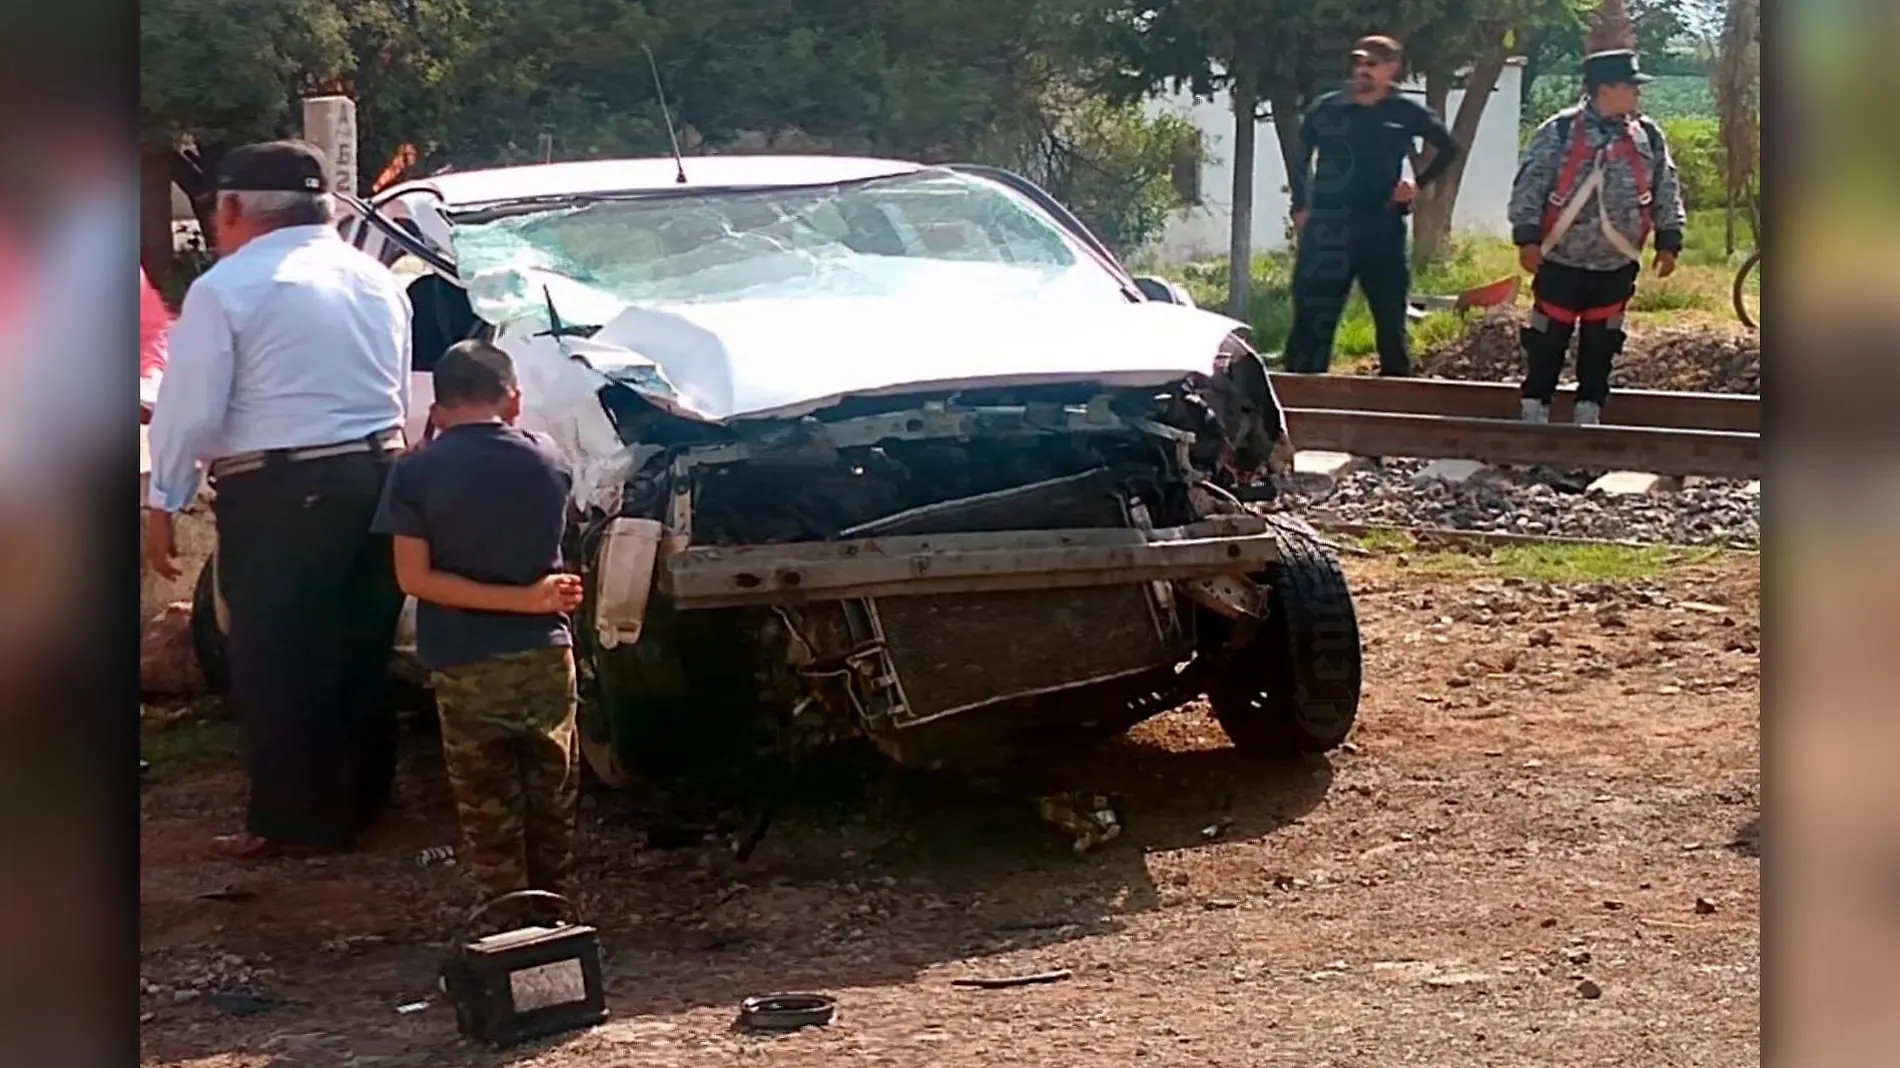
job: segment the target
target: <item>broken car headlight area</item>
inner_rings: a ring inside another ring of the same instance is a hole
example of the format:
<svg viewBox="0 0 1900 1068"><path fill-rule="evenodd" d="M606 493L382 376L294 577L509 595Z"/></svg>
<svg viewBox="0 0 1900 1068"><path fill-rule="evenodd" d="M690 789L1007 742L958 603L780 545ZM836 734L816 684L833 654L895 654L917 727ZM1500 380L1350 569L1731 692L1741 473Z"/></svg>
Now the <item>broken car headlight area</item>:
<svg viewBox="0 0 1900 1068"><path fill-rule="evenodd" d="M577 549L589 572L590 597L580 627L589 695L582 717L588 763L609 783L729 762L734 752L788 751L861 736L901 763L933 767L999 763L1031 750L1109 736L1202 695L1237 746L1262 753L1322 752L1343 743L1357 710L1361 655L1352 603L1336 560L1298 520L1253 515L1225 488L1276 465L1285 434L1270 392L1225 368L1159 389L1076 383L941 395L850 398L814 417L710 424L677 418L631 390L607 386L600 397L634 458L614 515L587 524Z"/></svg>

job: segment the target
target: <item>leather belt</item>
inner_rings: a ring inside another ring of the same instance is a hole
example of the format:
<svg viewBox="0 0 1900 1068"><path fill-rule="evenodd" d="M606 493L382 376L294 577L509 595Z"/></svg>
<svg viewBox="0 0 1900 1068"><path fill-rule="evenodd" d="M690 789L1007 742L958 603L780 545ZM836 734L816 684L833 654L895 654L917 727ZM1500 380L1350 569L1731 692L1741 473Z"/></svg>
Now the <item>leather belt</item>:
<svg viewBox="0 0 1900 1068"><path fill-rule="evenodd" d="M210 465L209 474L214 478L223 478L255 471L280 463L293 463L363 453L399 451L404 443L400 428L392 428L357 439L333 444L289 449L254 451L221 458Z"/></svg>

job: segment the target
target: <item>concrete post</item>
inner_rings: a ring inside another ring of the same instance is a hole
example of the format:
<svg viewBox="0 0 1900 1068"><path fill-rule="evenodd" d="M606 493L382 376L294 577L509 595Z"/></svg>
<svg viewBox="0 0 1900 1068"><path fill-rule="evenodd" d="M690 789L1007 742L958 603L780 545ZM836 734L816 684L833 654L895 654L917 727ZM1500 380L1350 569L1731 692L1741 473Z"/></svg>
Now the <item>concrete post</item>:
<svg viewBox="0 0 1900 1068"><path fill-rule="evenodd" d="M304 139L322 150L330 164L333 189L355 195L358 185L356 106L352 99L342 96L321 96L302 100Z"/></svg>

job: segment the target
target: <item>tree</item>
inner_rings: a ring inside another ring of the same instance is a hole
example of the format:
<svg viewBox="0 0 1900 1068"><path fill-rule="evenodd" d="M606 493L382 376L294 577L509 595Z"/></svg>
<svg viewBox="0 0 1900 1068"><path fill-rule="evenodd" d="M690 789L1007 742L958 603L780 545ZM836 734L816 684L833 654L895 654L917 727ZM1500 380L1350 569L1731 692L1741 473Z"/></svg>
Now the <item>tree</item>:
<svg viewBox="0 0 1900 1068"><path fill-rule="evenodd" d="M294 105L298 84L305 79L331 79L348 72L352 65L344 18L333 0L144 0L140 7L141 262L155 285L163 285L171 266L171 183L178 182L188 195L200 198L208 190L203 181L217 150L230 145L287 135L296 128ZM200 164L185 150L195 146Z"/></svg>
<svg viewBox="0 0 1900 1068"><path fill-rule="evenodd" d="M1738 202L1747 210L1752 232L1758 241L1761 229L1757 181L1760 162L1760 0L1730 0L1723 26L1719 54L1712 77L1722 149L1725 186L1725 248L1731 256L1736 250L1735 225Z"/></svg>
<svg viewBox="0 0 1900 1068"><path fill-rule="evenodd" d="M358 104L359 183L376 175L403 145L415 146L413 170L461 169L532 161L660 154L670 149L657 93L642 49L650 47L688 151L823 149L1034 167L1092 221L1126 241L1153 229L1167 161L1178 153L1179 130L1142 118L1138 109L1093 106L1074 91L1091 62L1079 32L1105 0L970 0L924 3L895 0L196 0L148 0L144 11L145 85L143 124L157 176L169 166L188 192L197 192L225 146L296 130L298 91L318 86L354 95ZM154 177L151 198L162 201L165 184Z"/></svg>
<svg viewBox="0 0 1900 1068"><path fill-rule="evenodd" d="M1103 58L1093 83L1118 100L1139 100L1161 89L1185 90L1204 100L1223 88L1231 100L1235 124L1229 258L1229 312L1245 319L1249 302L1256 134L1259 121L1271 118L1289 174L1296 168L1298 121L1317 88L1337 76L1349 40L1377 25L1378 3L1330 0L1304 4L1289 0L1110 0L1099 13L1102 31L1098 47Z"/></svg>
<svg viewBox="0 0 1900 1068"><path fill-rule="evenodd" d="M1439 0L1428 4L1406 4L1406 16L1415 21L1406 40L1411 72L1423 82L1428 106L1445 119L1460 145L1473 145L1484 113L1506 62L1515 51L1525 26L1549 24L1574 13L1579 0ZM1459 156L1440 180L1420 193L1413 208L1413 260L1418 266L1433 262L1446 255L1459 190L1469 153ZM1464 90L1456 115L1446 114L1452 89Z"/></svg>
<svg viewBox="0 0 1900 1068"><path fill-rule="evenodd" d="M1521 80L1525 101L1530 101L1534 87L1546 73L1575 86L1585 50L1587 2L1568 5L1552 5L1525 26L1519 47L1526 60ZM1626 9L1634 37L1633 47L1643 54L1644 63L1654 71L1695 71L1695 57L1678 58L1677 46L1691 37L1691 21L1701 0L1630 0Z"/></svg>
<svg viewBox="0 0 1900 1068"><path fill-rule="evenodd" d="M1147 117L1137 104L1117 104L1069 90L1073 97L1051 110L1041 138L1027 142L998 162L1032 180L1073 211L1095 233L1124 256L1138 250L1162 230L1181 197L1174 184L1174 171L1183 161L1198 167L1202 144L1201 131L1187 120L1172 116Z"/></svg>

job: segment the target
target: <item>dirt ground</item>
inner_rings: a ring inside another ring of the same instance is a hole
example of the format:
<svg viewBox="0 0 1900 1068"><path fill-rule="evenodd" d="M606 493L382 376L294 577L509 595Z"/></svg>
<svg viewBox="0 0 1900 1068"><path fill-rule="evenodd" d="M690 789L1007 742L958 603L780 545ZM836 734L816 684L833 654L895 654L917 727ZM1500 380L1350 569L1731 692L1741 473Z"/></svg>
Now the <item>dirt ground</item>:
<svg viewBox="0 0 1900 1068"><path fill-rule="evenodd" d="M439 765L419 731L404 771L405 809L359 856L239 868L210 859L209 837L237 827L243 782L209 728L174 728L154 749L159 773L144 793L141 894L143 1064L198 1068L341 1066L927 1065L1509 1066L1759 1064L1759 569L1753 557L1721 557L1632 583L1551 586L1484 573L1448 575L1387 555L1349 560L1365 628L1367 689L1355 741L1330 759L1283 767L1241 760L1195 708L1172 713L1086 759L1093 788L1116 797L1127 835L1082 858L1020 804L905 778L842 785L784 817L747 864L715 842L641 844L656 827L653 798L598 797L590 800L582 909L603 929L612 1020L595 1030L497 1053L462 1042L433 979L457 900L447 869L419 867L416 853L453 835ZM744 996L793 990L830 992L842 1007L833 1027L779 1038L742 1037L729 1027ZM950 979L1056 969L1074 974L1049 985L990 991L953 989ZM869 798L870 817L849 818L854 796Z"/></svg>

